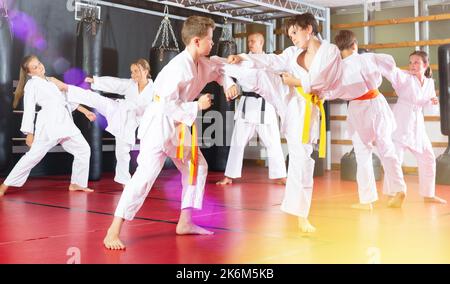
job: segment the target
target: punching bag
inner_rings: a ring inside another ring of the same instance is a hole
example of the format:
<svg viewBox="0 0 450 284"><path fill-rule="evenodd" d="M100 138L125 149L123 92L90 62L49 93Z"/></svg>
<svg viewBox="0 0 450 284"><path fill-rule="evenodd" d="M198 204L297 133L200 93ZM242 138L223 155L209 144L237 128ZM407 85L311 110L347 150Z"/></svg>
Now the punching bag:
<svg viewBox="0 0 450 284"><path fill-rule="evenodd" d="M85 73L89 76L101 76L102 56L102 25L99 21L89 22L81 21L79 24L79 32L77 36L76 62L78 67L82 68ZM91 150L90 168L89 175L89 180L98 180L101 178L102 166L102 141L103 131L98 121L91 122L83 115L78 112L74 112L74 119L90 146Z"/></svg>
<svg viewBox="0 0 450 284"><path fill-rule="evenodd" d="M156 35L149 53L149 58L151 69L150 73L153 80L155 80L158 74L169 61L179 54L179 49L177 40L169 19L169 15L168 6L165 6L164 13L164 17L160 24L159 28ZM160 38L161 35L161 42L159 46L157 46L157 43ZM169 39L169 33L172 37L172 43Z"/></svg>
<svg viewBox="0 0 450 284"><path fill-rule="evenodd" d="M340 173L340 178L343 180L356 181L357 169L357 164L355 155L353 147L350 152L344 154L340 161L341 166ZM372 154L372 161L375 179L378 181L382 179L382 167L380 159L374 154Z"/></svg>
<svg viewBox="0 0 450 284"><path fill-rule="evenodd" d="M450 113L450 44L447 45L443 45L438 48L439 81L439 90L440 94L439 98L440 106L441 130L442 134L448 136L448 146L444 153L437 158L436 173L436 183L441 184L450 185Z"/></svg>
<svg viewBox="0 0 450 284"><path fill-rule="evenodd" d="M155 79L159 73L167 63L177 55L179 54L179 52L178 48L172 47L153 47L150 49L149 58L151 69L151 77L154 81Z"/></svg>
<svg viewBox="0 0 450 284"><path fill-rule="evenodd" d="M156 35L149 53L150 74L152 79L154 81L159 73L173 58L179 54L179 49L177 40L169 19L169 15L168 6L165 6L164 13L164 17L160 24L159 28ZM176 167L171 158L166 158L164 165L164 169L175 169ZM172 37L172 41L169 40L169 33ZM158 40L162 40L161 41L160 45L157 45Z"/></svg>
<svg viewBox="0 0 450 284"><path fill-rule="evenodd" d="M208 164L209 169L216 171L225 171L227 161L230 148L229 144L231 140L231 136L233 131L234 117L234 101L227 102L224 92L223 87L216 82L210 82L201 93L209 93L213 94L213 104L210 109L203 111L202 127L203 135L203 140L206 142L204 147L202 148L202 152ZM235 55L237 51L237 45L232 39L223 39L218 42L217 55L221 57L227 57L230 55ZM212 132L207 128L212 128L216 131ZM213 143L208 145L208 141L213 141Z"/></svg>
<svg viewBox="0 0 450 284"><path fill-rule="evenodd" d="M12 146L11 131L13 87L12 85L11 70L12 46L12 38L9 21L6 15L0 17L0 171L7 168L12 158Z"/></svg>

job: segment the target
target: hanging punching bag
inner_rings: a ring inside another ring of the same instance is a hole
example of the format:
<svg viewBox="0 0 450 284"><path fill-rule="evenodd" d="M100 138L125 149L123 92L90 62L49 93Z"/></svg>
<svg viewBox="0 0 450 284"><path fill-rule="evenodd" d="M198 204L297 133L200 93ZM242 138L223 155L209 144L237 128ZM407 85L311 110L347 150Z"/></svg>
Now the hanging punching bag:
<svg viewBox="0 0 450 284"><path fill-rule="evenodd" d="M173 58L179 54L179 49L177 40L169 19L169 12L167 4L164 10L164 17L160 24L159 28L156 35L149 53L150 74L152 79L154 81L159 73ZM164 166L164 169L173 169L177 167L175 165L170 158L166 158ZM157 42L161 37L161 42L159 46L157 46ZM171 35L172 41L169 40L169 34Z"/></svg>
<svg viewBox="0 0 450 284"><path fill-rule="evenodd" d="M151 69L150 73L153 80L155 80L158 74L167 63L177 55L179 54L179 50L178 43L173 30L168 16L169 16L168 6L165 6L164 13L164 17L161 23L156 36L152 44L149 55L149 58ZM156 44L160 37L161 35L161 43L158 47ZM169 39L169 31L172 38L172 45Z"/></svg>
<svg viewBox="0 0 450 284"><path fill-rule="evenodd" d="M203 112L202 127L203 135L203 141L211 141L215 142L202 148L202 152L208 164L209 169L216 171L225 171L227 161L230 147L231 136L233 131L234 101L228 102L225 97L224 91L222 86L215 82L210 82L201 93L209 93L213 94L213 104L210 109ZM224 37L225 31L222 32L222 36L217 45L217 55L224 58L237 53L237 44L229 37ZM210 127L216 131L211 131ZM224 25L224 30L227 28Z"/></svg>
<svg viewBox="0 0 450 284"><path fill-rule="evenodd" d="M85 73L89 76L101 76L102 56L102 23L97 20L88 22L84 21L79 22L79 32L77 36L76 62L78 67L82 68ZM97 121L91 122L78 112L74 112L74 119L90 146L91 150L91 155L89 176L90 180L98 180L101 178L102 166L102 135L103 131L101 126Z"/></svg>
<svg viewBox="0 0 450 284"><path fill-rule="evenodd" d="M149 58L151 69L151 78L154 80L159 73L166 64L177 55L179 54L179 52L178 48L170 47L152 47L150 50Z"/></svg>
<svg viewBox="0 0 450 284"><path fill-rule="evenodd" d="M0 171L6 169L11 161L12 153L11 125L12 115L12 96L13 90L12 86L11 69L12 47L12 38L9 21L6 15L4 16L0 16Z"/></svg>
<svg viewBox="0 0 450 284"><path fill-rule="evenodd" d="M440 107L441 129L442 134L448 136L448 146L444 153L437 158L436 173L436 184L450 184L450 114L450 44L443 45L438 48L439 78L439 87L440 97L439 95Z"/></svg>

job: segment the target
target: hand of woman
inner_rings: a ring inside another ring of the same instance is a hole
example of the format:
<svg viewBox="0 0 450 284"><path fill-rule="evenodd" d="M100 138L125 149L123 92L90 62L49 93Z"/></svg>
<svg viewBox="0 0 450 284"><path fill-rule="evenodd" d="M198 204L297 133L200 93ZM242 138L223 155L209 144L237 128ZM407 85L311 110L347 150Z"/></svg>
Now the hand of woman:
<svg viewBox="0 0 450 284"><path fill-rule="evenodd" d="M91 77L86 77L84 81L91 84L94 83L94 79Z"/></svg>

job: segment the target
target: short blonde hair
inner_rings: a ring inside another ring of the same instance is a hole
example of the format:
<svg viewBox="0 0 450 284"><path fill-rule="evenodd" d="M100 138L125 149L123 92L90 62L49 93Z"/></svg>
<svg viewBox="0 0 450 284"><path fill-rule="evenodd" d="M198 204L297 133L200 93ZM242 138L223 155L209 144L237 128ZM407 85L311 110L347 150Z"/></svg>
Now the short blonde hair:
<svg viewBox="0 0 450 284"><path fill-rule="evenodd" d="M209 28L215 29L215 24L213 20L209 18L200 16L189 16L183 24L182 31L181 31L183 43L187 46L194 37L199 37L201 38L206 36Z"/></svg>

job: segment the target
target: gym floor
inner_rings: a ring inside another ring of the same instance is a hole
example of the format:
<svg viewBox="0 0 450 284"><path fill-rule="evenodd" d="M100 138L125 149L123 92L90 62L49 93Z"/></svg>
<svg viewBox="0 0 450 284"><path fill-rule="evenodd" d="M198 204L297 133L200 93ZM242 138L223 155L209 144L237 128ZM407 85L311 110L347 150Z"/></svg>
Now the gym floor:
<svg viewBox="0 0 450 284"><path fill-rule="evenodd" d="M317 232L309 236L298 232L296 218L280 211L284 187L267 180L267 168L254 166L244 168L243 178L232 185L224 187L215 185L215 181L222 177L222 173L209 173L203 210L196 212L194 220L199 224L215 232L213 236L176 236L175 231L180 203L180 176L176 170L164 170L161 174L135 220L125 223L122 238L127 246L126 251L109 251L103 247L102 240L111 221L122 190L120 186L112 181L112 176L105 175L101 181L89 183L95 193L67 192L69 176L31 178L21 190L12 189L0 201L0 263L69 263L77 259L82 263L346 263L450 263L450 205L426 204L418 194L418 176L406 176L408 196L402 209L386 208L387 199L382 195L373 212L351 209L350 205L357 202L356 182L340 181L338 171L326 172L324 176L316 178L310 220L317 228ZM450 186L437 186L437 194L450 201Z"/></svg>

